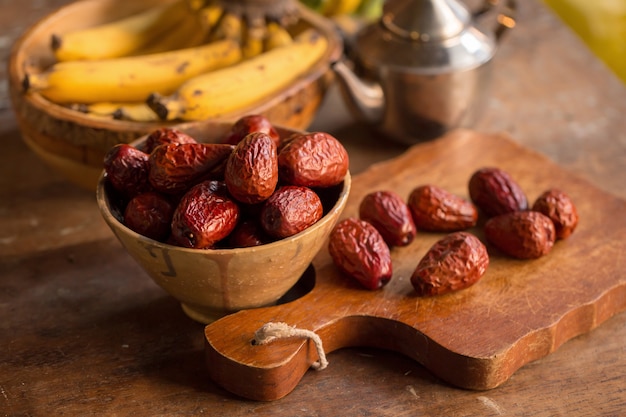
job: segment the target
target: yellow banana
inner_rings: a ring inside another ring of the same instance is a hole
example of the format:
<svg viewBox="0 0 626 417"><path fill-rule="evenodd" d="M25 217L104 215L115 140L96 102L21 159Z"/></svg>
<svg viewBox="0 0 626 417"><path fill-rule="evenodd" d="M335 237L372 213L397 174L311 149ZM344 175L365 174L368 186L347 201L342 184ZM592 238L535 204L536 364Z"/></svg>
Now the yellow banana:
<svg viewBox="0 0 626 417"><path fill-rule="evenodd" d="M72 105L71 108L91 116L96 117L143 122L151 122L158 121L157 115L149 108L145 102L131 102L127 103L109 102L97 102L99 103Z"/></svg>
<svg viewBox="0 0 626 417"><path fill-rule="evenodd" d="M321 13L326 16L333 16L347 14L351 14L355 12L359 7L362 0L328 0L323 3Z"/></svg>
<svg viewBox="0 0 626 417"><path fill-rule="evenodd" d="M227 39L200 46L155 54L118 58L109 60L64 62L55 64L46 72L38 74L27 74L22 83L26 91L37 91L49 100L59 103L90 103L106 101L145 101L149 94L156 91L165 94L171 94L185 81L200 74L234 64L241 60L241 50L239 44L232 40Z"/></svg>
<svg viewBox="0 0 626 417"><path fill-rule="evenodd" d="M229 12L223 12L216 23L210 35L210 41L215 41L225 39L233 39L240 43L242 42L242 38L243 22L240 16Z"/></svg>
<svg viewBox="0 0 626 417"><path fill-rule="evenodd" d="M190 10L197 11L205 7L207 1L205 0L187 0L187 3L190 9Z"/></svg>
<svg viewBox="0 0 626 417"><path fill-rule="evenodd" d="M175 2L146 9L136 14L108 23L88 28L73 31L62 34L53 34L51 45L57 61L90 60L114 58L132 54L135 51L144 46L175 26L177 22L187 13L189 13L188 4L183 0L176 0Z"/></svg>
<svg viewBox="0 0 626 417"><path fill-rule="evenodd" d="M261 25L253 26L246 22L243 27L242 51L244 59L247 59L257 55L263 52L264 44L264 40L266 28L265 25Z"/></svg>
<svg viewBox="0 0 626 417"><path fill-rule="evenodd" d="M282 26L276 22L268 22L267 27L266 36L264 40L264 50L267 51L274 49L278 47L285 46L293 42L293 38L286 28Z"/></svg>
<svg viewBox="0 0 626 417"><path fill-rule="evenodd" d="M224 13L223 9L219 5L215 3L211 3L200 9L197 13L200 21L203 26L205 31L212 31L219 21Z"/></svg>
<svg viewBox="0 0 626 417"><path fill-rule="evenodd" d="M261 54L232 66L195 77L185 82L173 95L165 97L157 93L151 95L148 100L148 105L164 120L199 120L223 116L235 110L247 107L275 94L307 72L324 54L327 49L327 39L314 29L309 29L297 36L291 44Z"/></svg>
<svg viewBox="0 0 626 417"><path fill-rule="evenodd" d="M133 55L143 55L163 52L198 46L204 43L208 32L197 13L190 13L178 22L176 26L163 33L163 35L150 42L145 46L133 52Z"/></svg>

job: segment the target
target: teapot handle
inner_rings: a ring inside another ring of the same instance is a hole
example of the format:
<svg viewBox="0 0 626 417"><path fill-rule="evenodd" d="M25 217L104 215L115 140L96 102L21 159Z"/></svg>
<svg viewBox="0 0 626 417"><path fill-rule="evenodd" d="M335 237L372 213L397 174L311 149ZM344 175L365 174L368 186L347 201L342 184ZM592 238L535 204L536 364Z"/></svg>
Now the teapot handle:
<svg viewBox="0 0 626 417"><path fill-rule="evenodd" d="M497 40L499 40L506 31L513 28L516 24L515 17L517 6L515 0L507 0L503 6L496 19L497 23L497 26L494 32ZM472 13L475 19L493 9L501 3L501 0L484 0L482 7Z"/></svg>

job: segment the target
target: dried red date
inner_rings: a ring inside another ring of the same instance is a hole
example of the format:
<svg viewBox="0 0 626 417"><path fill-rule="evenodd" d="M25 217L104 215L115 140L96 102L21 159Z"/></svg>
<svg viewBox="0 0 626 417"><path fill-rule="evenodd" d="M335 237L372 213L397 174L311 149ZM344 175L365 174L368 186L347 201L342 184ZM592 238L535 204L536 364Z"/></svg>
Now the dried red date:
<svg viewBox="0 0 626 417"><path fill-rule="evenodd" d="M180 144L187 143L197 143L197 141L191 136L177 129L169 127L162 127L151 132L147 137L145 143L145 152L149 154L159 145L174 143Z"/></svg>
<svg viewBox="0 0 626 417"><path fill-rule="evenodd" d="M279 155L282 150L291 140L296 138L302 135L302 133L297 132L299 133L292 133L284 137L281 137L280 141L278 143L278 151Z"/></svg>
<svg viewBox="0 0 626 417"><path fill-rule="evenodd" d="M384 190L368 193L362 200L359 207L359 217L373 225L379 232L387 244L391 246L406 246L414 240L416 233L416 228L409 209L407 205L399 195L391 191Z"/></svg>
<svg viewBox="0 0 626 417"><path fill-rule="evenodd" d="M256 114L254 115L247 115L242 117L235 122L222 142L233 145L237 145L246 136L251 133L257 132L266 133L274 142L277 147L281 139L279 133L270 121L263 115Z"/></svg>
<svg viewBox="0 0 626 417"><path fill-rule="evenodd" d="M164 241L170 235L170 227L173 214L175 208L168 198L156 192L145 192L134 197L130 200L124 212L124 224L132 230L146 237L159 241Z"/></svg>
<svg viewBox="0 0 626 417"><path fill-rule="evenodd" d="M205 181L194 186L183 196L173 215L172 224L172 239L178 245L189 248L206 249L211 248L219 241L225 238L234 230L239 218L239 208L236 202L223 193L215 192L215 181Z"/></svg>
<svg viewBox="0 0 626 417"><path fill-rule="evenodd" d="M489 264L489 258L487 250L483 243L475 236L466 232L454 232L437 241L427 252L419 262L411 277L411 282L418 295L423 296L439 295L463 289L468 287L479 281L486 271Z"/></svg>
<svg viewBox="0 0 626 417"><path fill-rule="evenodd" d="M255 204L266 200L273 194L278 182L278 166L276 144L267 133L256 132L248 135L238 143L227 161L224 178L229 191L236 200L248 204Z"/></svg>
<svg viewBox="0 0 626 417"><path fill-rule="evenodd" d="M288 184L310 187L327 187L339 184L348 172L349 160L347 151L338 140L329 134L321 132L292 135L286 143L282 145L278 158L279 174L282 180Z"/></svg>
<svg viewBox="0 0 626 417"><path fill-rule="evenodd" d="M182 194L192 186L205 180L223 178L226 162L235 147L231 145L223 144L189 143L179 144L171 143L157 146L150 155L149 162L149 181L155 190L168 194Z"/></svg>
<svg viewBox="0 0 626 417"><path fill-rule="evenodd" d="M524 192L518 183L514 180L510 174L503 170L498 168L487 167L476 171L471 177L469 181L469 195L474 204L489 217L511 212L519 211L528 209L528 201Z"/></svg>
<svg viewBox="0 0 626 417"><path fill-rule="evenodd" d="M562 191L557 189L550 189L541 194L533 204L532 210L540 212L550 218L555 225L556 239L566 239L573 233L577 226L579 219L578 213L575 205L568 195Z"/></svg>
<svg viewBox="0 0 626 417"><path fill-rule="evenodd" d="M109 149L104 158L104 169L106 173L108 182L112 185L113 188L128 198L150 190L151 186L148 180L149 176L149 155L139 150L128 144L118 144Z"/></svg>
<svg viewBox="0 0 626 417"><path fill-rule="evenodd" d="M355 218L347 218L336 224L329 237L328 250L335 266L343 273L359 282L364 287L371 290L376 290L386 285L392 279L392 262L389 248L376 228L368 222Z"/></svg>
<svg viewBox="0 0 626 417"><path fill-rule="evenodd" d="M247 220L239 223L228 238L229 247L238 248L258 246L267 243L269 240L265 233L257 222L251 220Z"/></svg>
<svg viewBox="0 0 626 417"><path fill-rule="evenodd" d="M263 229L268 235L279 239L291 236L304 230L318 221L323 216L323 209L321 201L316 193L312 190L306 187L294 186L282 186L274 192L270 198L265 202L261 210L260 216L260 222Z"/></svg>
<svg viewBox="0 0 626 417"><path fill-rule="evenodd" d="M536 211L520 211L504 214L490 218L485 224L484 228L485 236L488 242L505 254L520 259L529 259L538 258L549 253L555 242L556 234L553 222L546 216Z"/></svg>
<svg viewBox="0 0 626 417"><path fill-rule="evenodd" d="M411 211L416 227L420 230L436 232L451 232L464 230L474 226L477 222L478 214L476 207L469 201L442 188L432 185L424 185L415 188L410 194L408 200L408 205Z"/></svg>

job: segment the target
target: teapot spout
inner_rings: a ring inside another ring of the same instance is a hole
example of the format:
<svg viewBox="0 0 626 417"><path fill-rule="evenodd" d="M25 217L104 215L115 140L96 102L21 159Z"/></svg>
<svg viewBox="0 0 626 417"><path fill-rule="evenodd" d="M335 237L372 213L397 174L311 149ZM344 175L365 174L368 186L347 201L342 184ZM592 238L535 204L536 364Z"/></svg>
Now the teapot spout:
<svg viewBox="0 0 626 417"><path fill-rule="evenodd" d="M332 67L337 77L341 93L348 108L356 119L372 124L377 124L383 121L384 110L385 102L383 90L380 84L367 82L359 78L343 60L339 60L334 63Z"/></svg>

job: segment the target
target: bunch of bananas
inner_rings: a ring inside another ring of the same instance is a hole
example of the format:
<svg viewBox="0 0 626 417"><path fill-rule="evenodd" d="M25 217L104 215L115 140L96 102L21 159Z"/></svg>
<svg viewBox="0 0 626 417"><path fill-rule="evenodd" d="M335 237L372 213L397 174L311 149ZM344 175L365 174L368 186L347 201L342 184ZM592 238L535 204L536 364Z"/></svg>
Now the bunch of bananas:
<svg viewBox="0 0 626 417"><path fill-rule="evenodd" d="M327 40L312 28L294 36L281 21L252 21L223 7L219 0L175 0L105 24L51 36L51 46L57 61L43 72L26 74L22 83L26 92L37 92L51 101L94 116L141 121L170 120L198 120L231 111L272 94L304 73L322 57L327 47Z"/></svg>

